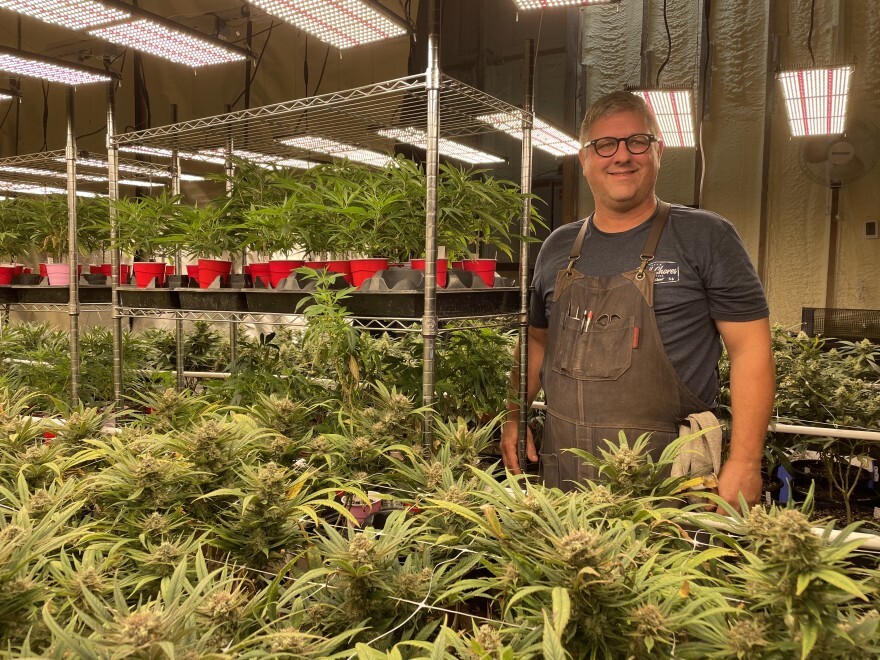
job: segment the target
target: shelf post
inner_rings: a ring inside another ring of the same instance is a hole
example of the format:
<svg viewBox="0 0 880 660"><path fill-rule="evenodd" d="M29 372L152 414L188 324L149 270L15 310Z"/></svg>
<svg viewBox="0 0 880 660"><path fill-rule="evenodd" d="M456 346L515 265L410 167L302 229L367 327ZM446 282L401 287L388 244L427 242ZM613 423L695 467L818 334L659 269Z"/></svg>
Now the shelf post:
<svg viewBox="0 0 880 660"><path fill-rule="evenodd" d="M116 203L119 198L118 171L119 159L118 146L116 142L115 111L116 80L108 82L107 101L106 141L108 162L109 231L110 235L112 332L113 330L113 369L114 409L121 410L123 406L123 319L120 308L118 292L121 257L121 252L118 242L118 217Z"/></svg>
<svg viewBox="0 0 880 660"><path fill-rule="evenodd" d="M184 349L184 330L183 321L178 319L175 324L176 364L176 385L178 391L183 391L185 382L184 375ZM171 193L176 196L180 194L180 160L177 145L176 137L172 150L170 166L171 170ZM183 273L182 257L181 250L177 249L175 260L175 271L179 275ZM178 104L171 104L171 123L175 125L178 121Z"/></svg>
<svg viewBox="0 0 880 660"><path fill-rule="evenodd" d="M440 0L429 0L428 64L426 74L427 104L426 205L425 288L424 312L422 322L423 350L423 406L433 406L435 395L435 349L438 326L436 307L436 275L437 241L436 229L437 215L439 156L439 131L440 127L439 106L440 81L439 54ZM427 411L424 419L422 439L422 450L432 450L434 435L433 411Z"/></svg>
<svg viewBox="0 0 880 660"><path fill-rule="evenodd" d="M76 146L74 106L74 89L71 85L67 90L67 132L66 155L67 182L68 222L69 298L68 308L70 327L71 387L71 404L75 409L79 402L80 368L79 323L78 272L77 255L78 251L77 232L76 189Z"/></svg>
<svg viewBox="0 0 880 660"><path fill-rule="evenodd" d="M530 234L531 229L532 147L532 131L534 115L534 73L536 52L534 40L530 39L526 41L524 64L524 96L522 130L521 183L521 191L523 195L519 269L520 287L519 357L519 372L518 395L520 403L519 412L517 454L520 468L524 471L526 464L526 449L528 402L528 315L529 293L529 244L526 239Z"/></svg>
<svg viewBox="0 0 880 660"><path fill-rule="evenodd" d="M226 177L225 186L225 190L227 197L231 197L233 188L233 183L232 178L235 174L235 167L233 159L234 142L231 129L227 128L227 134L225 150L225 173ZM237 346L238 324L236 321L231 321L229 326L230 360L231 364L237 363L238 351ZM244 269L246 258L244 252L242 258L242 269ZM232 112L232 107L227 104L226 109L227 113ZM235 257L231 253L230 258Z"/></svg>

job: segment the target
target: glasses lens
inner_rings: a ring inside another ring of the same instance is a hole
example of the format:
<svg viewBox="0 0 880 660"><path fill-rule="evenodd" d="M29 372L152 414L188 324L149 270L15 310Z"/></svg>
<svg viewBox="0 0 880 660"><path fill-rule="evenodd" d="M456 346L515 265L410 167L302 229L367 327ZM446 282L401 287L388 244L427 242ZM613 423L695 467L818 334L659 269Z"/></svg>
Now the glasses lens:
<svg viewBox="0 0 880 660"><path fill-rule="evenodd" d="M651 142L649 135L641 134L635 134L626 139L626 143L628 150L633 154L640 154L646 152L650 146Z"/></svg>
<svg viewBox="0 0 880 660"><path fill-rule="evenodd" d="M616 153L619 143L617 139L612 137L598 139L595 143L594 147L597 154L604 157L610 157Z"/></svg>

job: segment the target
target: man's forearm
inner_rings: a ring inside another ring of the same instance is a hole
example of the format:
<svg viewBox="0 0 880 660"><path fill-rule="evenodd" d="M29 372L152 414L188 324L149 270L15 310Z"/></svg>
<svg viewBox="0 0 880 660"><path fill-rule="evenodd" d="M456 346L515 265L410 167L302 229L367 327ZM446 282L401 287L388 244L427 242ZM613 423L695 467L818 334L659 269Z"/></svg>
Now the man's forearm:
<svg viewBox="0 0 880 660"><path fill-rule="evenodd" d="M764 442L773 407L775 388L775 369L772 356L769 352L754 351L737 357L731 361L730 381L732 421L730 450L728 460L739 462L761 462Z"/></svg>
<svg viewBox="0 0 880 660"><path fill-rule="evenodd" d="M528 354L527 383L525 404L528 408L533 402L541 388L541 381L540 376L544 354L544 343L540 337L534 336L534 332L530 332L528 344ZM508 410L512 412L518 412L520 405L519 397L520 385L519 379L520 370L519 359L520 351L518 341L514 350L515 364L511 372L511 392L507 405ZM518 418L509 414L508 421L513 421Z"/></svg>

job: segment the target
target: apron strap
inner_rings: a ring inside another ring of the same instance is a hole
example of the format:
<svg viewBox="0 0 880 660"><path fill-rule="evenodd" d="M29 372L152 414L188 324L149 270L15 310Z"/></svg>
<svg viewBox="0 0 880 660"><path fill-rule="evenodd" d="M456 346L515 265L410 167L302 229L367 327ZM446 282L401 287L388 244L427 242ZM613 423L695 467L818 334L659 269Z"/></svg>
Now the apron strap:
<svg viewBox="0 0 880 660"><path fill-rule="evenodd" d="M642 280L645 276L645 271L649 263L654 258L661 235L669 216L671 205L658 199L658 212L653 222L651 231L646 242L643 252L640 256L641 262L635 276L637 280Z"/></svg>
<svg viewBox="0 0 880 660"><path fill-rule="evenodd" d="M588 229L593 216L592 213L584 222L573 244L569 259L568 265L565 271L571 271L575 263L579 259L585 238L586 233Z"/></svg>

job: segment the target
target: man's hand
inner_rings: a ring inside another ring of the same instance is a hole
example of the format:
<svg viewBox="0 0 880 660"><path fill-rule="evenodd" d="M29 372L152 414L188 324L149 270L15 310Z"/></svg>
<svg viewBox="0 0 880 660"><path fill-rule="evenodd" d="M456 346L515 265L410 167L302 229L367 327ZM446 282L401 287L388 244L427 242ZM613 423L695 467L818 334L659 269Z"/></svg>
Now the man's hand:
<svg viewBox="0 0 880 660"><path fill-rule="evenodd" d="M519 466L517 447L518 431L518 421L514 420L503 423L501 434L500 447L504 464L509 471L514 474L520 474L521 470ZM527 428L526 451L527 459L532 462L537 462L538 458L531 430Z"/></svg>
<svg viewBox="0 0 880 660"><path fill-rule="evenodd" d="M718 495L738 511L740 506L738 495L742 494L750 508L759 502L762 490L761 463L753 461L728 460L722 467L718 480ZM726 513L722 508L718 506L717 513Z"/></svg>

